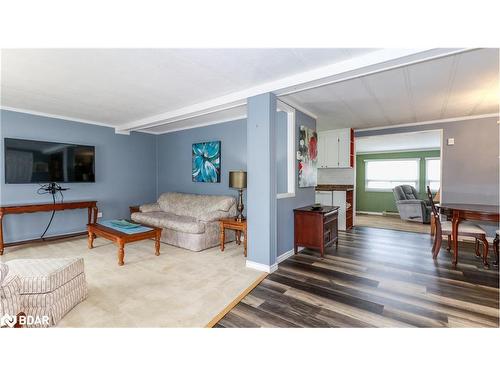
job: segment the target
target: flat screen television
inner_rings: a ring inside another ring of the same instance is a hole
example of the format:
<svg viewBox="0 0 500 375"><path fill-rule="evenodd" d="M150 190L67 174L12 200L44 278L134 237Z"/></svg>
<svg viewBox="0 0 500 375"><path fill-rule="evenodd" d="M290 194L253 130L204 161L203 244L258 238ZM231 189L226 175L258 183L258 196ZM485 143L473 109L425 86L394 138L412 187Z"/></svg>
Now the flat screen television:
<svg viewBox="0 0 500 375"><path fill-rule="evenodd" d="M95 147L93 146L18 139L4 138L5 162L5 182L9 184L38 183L58 182L63 183L95 182Z"/></svg>

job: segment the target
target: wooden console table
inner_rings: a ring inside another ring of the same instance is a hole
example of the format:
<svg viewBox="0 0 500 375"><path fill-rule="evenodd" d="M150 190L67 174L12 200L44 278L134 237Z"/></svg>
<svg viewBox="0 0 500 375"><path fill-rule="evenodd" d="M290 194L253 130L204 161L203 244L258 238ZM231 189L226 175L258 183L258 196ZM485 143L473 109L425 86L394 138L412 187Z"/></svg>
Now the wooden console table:
<svg viewBox="0 0 500 375"><path fill-rule="evenodd" d="M41 212L60 211L72 209L83 209L87 208L88 212L88 224L96 223L98 211L97 206L97 201L68 201L60 203L55 203L50 202L44 203L14 204L4 205L0 206L0 255L2 255L5 247L18 245L24 243L33 242L39 240L31 240L12 243L4 243L3 238L3 217L8 214L19 214ZM69 235L49 237L45 239L53 239L81 235L87 232L83 232Z"/></svg>

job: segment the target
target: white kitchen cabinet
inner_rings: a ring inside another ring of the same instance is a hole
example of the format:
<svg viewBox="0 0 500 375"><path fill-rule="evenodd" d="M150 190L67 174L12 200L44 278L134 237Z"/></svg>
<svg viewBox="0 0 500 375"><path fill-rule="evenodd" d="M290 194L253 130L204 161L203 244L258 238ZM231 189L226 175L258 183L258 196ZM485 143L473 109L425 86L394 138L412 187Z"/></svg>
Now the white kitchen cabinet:
<svg viewBox="0 0 500 375"><path fill-rule="evenodd" d="M338 132L338 167L343 168L350 168L351 140L351 129L347 128L348 129L340 129Z"/></svg>
<svg viewBox="0 0 500 375"><path fill-rule="evenodd" d="M332 198L333 204L331 205L340 207L338 211L338 229L341 230L345 231L346 229L346 192L344 191L333 191Z"/></svg>
<svg viewBox="0 0 500 375"><path fill-rule="evenodd" d="M318 168L323 168L326 163L326 154L325 156L326 150L326 137L321 133L323 132L319 132L318 135L318 149L317 164Z"/></svg>
<svg viewBox="0 0 500 375"><path fill-rule="evenodd" d="M351 155L353 151L352 133L350 128L338 129L318 132L318 168L349 168L354 166L351 163Z"/></svg>
<svg viewBox="0 0 500 375"><path fill-rule="evenodd" d="M315 203L319 203L326 206L339 206L338 217L338 229L346 231L346 209L347 211L346 202L346 191L316 191L315 196Z"/></svg>
<svg viewBox="0 0 500 375"><path fill-rule="evenodd" d="M337 131L327 131L323 132L318 132L318 164L319 168L333 168L338 166L338 138Z"/></svg>
<svg viewBox="0 0 500 375"><path fill-rule="evenodd" d="M330 191L316 191L315 199L315 203L319 203L326 206L332 206L333 201L332 196L332 192Z"/></svg>

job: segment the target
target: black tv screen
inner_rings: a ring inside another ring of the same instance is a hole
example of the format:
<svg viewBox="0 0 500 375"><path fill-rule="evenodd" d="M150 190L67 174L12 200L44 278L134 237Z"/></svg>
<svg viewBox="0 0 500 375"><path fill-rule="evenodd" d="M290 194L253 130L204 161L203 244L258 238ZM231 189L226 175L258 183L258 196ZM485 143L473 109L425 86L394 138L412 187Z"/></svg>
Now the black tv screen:
<svg viewBox="0 0 500 375"><path fill-rule="evenodd" d="M4 138L5 162L5 182L10 184L23 183L33 183L64 182L68 183L79 182L95 182L95 147L93 146L71 144L40 141Z"/></svg>

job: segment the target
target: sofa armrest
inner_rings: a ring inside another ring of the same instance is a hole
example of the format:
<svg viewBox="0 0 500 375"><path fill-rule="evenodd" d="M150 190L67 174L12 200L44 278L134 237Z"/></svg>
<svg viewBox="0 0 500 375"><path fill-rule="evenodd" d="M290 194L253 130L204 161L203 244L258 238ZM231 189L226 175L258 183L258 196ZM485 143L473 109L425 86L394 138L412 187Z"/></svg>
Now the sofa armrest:
<svg viewBox="0 0 500 375"><path fill-rule="evenodd" d="M161 211L161 209L158 203L156 202L154 203L140 205L140 212L148 212Z"/></svg>

